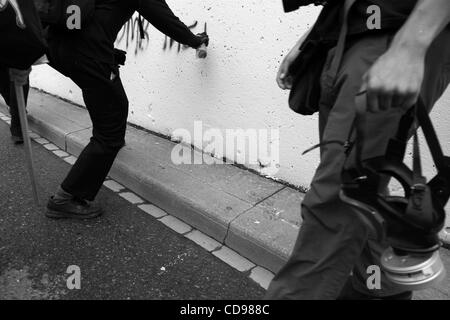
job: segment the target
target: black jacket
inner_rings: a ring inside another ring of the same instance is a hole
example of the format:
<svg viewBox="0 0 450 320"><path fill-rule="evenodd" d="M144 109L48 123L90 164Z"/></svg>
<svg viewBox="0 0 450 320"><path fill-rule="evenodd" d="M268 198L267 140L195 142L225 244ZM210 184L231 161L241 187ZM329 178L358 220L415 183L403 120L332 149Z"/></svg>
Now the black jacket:
<svg viewBox="0 0 450 320"><path fill-rule="evenodd" d="M51 47L55 44L64 46L67 52L73 52L82 54L96 60L112 64L114 61L114 43L120 30L132 17L135 12L139 12L142 16L156 28L163 33L176 41L194 48L196 48L202 43L191 31L172 11L165 0L95 0L95 15L93 21L76 33L60 35L57 31L51 34ZM133 33L137 28L133 21L127 33Z"/></svg>

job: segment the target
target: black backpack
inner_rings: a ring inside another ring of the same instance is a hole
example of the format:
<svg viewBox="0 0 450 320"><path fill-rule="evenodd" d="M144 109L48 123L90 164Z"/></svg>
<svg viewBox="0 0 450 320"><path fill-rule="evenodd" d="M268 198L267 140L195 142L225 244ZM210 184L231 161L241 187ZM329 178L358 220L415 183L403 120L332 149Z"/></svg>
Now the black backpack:
<svg viewBox="0 0 450 320"><path fill-rule="evenodd" d="M42 22L45 25L55 26L60 29L73 32L79 30L88 24L93 19L95 12L95 0L33 0L37 9Z"/></svg>

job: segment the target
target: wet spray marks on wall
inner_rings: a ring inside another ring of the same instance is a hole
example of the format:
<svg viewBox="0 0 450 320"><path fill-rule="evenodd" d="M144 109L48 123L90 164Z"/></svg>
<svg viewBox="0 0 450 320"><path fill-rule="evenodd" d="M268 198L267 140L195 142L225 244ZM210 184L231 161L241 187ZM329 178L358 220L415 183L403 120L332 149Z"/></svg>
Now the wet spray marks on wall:
<svg viewBox="0 0 450 320"><path fill-rule="evenodd" d="M134 44L134 52L136 56L140 52L144 51L148 48L149 42L149 37L148 30L150 23L144 19L139 16L135 16L130 19L123 27L120 32L117 38L117 42L120 43L125 40L126 49L130 49ZM142 31L140 30L139 23L140 18L142 22Z"/></svg>
<svg viewBox="0 0 450 320"><path fill-rule="evenodd" d="M151 24L140 16L134 16L124 25L119 34L117 38L117 43L121 43L125 40L125 46L127 50L134 46L134 51L135 55L146 50L148 48L150 40L148 29ZM189 47L179 43L173 39L165 35L163 46L163 51L170 50L176 45L178 54L182 49ZM191 25L187 25L189 29L194 32L199 23L198 21L194 21ZM206 32L207 28L207 24L205 21L204 28L202 32ZM139 23L140 18L142 22L142 31L140 30Z"/></svg>
<svg viewBox="0 0 450 320"><path fill-rule="evenodd" d="M178 53L183 49L187 48L189 46L183 45L181 44L172 39L167 36L165 36L165 39L163 45L163 51L164 51L172 49L173 46L176 42L177 46L177 51ZM192 31L199 25L198 21L193 21L195 22L187 27ZM205 21L203 33L204 32L207 33L207 24Z"/></svg>

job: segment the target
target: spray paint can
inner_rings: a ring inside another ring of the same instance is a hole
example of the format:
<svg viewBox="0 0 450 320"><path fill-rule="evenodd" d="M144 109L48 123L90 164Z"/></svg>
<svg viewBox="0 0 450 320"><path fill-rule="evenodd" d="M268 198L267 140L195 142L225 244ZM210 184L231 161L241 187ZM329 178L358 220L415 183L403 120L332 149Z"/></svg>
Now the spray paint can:
<svg viewBox="0 0 450 320"><path fill-rule="evenodd" d="M197 58L201 59L205 59L207 56L207 48L205 44L203 44L198 48L196 50L196 54Z"/></svg>
<svg viewBox="0 0 450 320"><path fill-rule="evenodd" d="M207 56L207 48L206 44L202 44L199 48L196 49L196 54L197 58L201 59L205 59ZM206 35L207 33L207 24L205 21L204 32Z"/></svg>

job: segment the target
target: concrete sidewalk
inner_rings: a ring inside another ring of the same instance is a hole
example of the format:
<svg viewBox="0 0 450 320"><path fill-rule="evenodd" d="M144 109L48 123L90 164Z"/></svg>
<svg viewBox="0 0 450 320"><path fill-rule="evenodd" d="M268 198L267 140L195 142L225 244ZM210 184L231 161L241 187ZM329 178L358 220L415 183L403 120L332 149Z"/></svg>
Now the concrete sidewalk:
<svg viewBox="0 0 450 320"><path fill-rule="evenodd" d="M171 153L176 143L155 135L132 127L128 127L125 147L121 150L110 174L112 178L145 199L239 253L256 264L276 273L287 259L292 249L301 224L300 207L304 195L299 191L229 164L175 165L171 159ZM31 129L70 154L77 156L88 142L91 135L92 125L86 110L44 93L31 89L28 110ZM450 257L446 253L447 268L450 268ZM0 103L0 111L7 113L5 106ZM444 233L443 240L449 240L448 234ZM197 151L191 150L199 156L203 156Z"/></svg>

